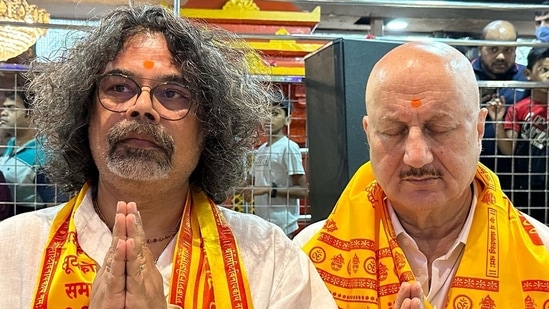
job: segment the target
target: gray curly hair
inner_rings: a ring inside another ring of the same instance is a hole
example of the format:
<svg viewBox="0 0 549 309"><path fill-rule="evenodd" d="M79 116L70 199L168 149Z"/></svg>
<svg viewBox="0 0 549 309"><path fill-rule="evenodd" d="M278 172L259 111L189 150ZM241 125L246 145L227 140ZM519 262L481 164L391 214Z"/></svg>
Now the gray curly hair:
<svg viewBox="0 0 549 309"><path fill-rule="evenodd" d="M60 61L35 62L29 73L29 91L34 94L34 109L33 120L39 135L44 141L45 150L48 159L44 168L49 180L59 185L65 193L72 195L88 181L93 188L97 185L99 173L91 154L88 135L91 108L94 101L96 80L102 73L108 62L114 60L125 41L137 34L145 32L162 33L166 39L174 62L195 87L194 92L198 107L197 116L204 130L204 147L198 164L190 177L191 185L203 189L210 198L217 202L225 200L230 189L239 184L245 172L247 156L256 144L260 125L269 118L270 86L249 73L250 59L259 56L234 34L177 16L162 6L139 5L118 7L103 17L99 25L72 47L64 50Z"/></svg>

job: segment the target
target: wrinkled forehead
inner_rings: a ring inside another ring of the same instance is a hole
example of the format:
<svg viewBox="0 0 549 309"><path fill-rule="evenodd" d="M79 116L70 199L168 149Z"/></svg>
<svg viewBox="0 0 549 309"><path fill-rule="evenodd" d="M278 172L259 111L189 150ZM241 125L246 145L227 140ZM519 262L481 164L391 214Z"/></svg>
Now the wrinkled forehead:
<svg viewBox="0 0 549 309"><path fill-rule="evenodd" d="M476 87L476 80L469 63L464 64L463 61L448 59L444 60L437 57L433 57L426 54L411 58L390 59L381 63L373 70L368 82L371 90L392 88L396 91L401 89L411 93L415 92L419 93L431 89L448 89L453 90L465 86Z"/></svg>
<svg viewBox="0 0 549 309"><path fill-rule="evenodd" d="M428 52L420 52L406 55L398 55L381 60L373 69L366 88L366 107L368 111L379 104L385 104L409 102L410 108L416 108L427 102L444 102L446 97L448 101L459 102L470 102L471 107L478 105L478 89L473 71L469 62L459 57L455 57L451 54L435 54Z"/></svg>
<svg viewBox="0 0 549 309"><path fill-rule="evenodd" d="M378 86L371 88L371 92L367 97L367 108L369 114L376 110L382 112L383 110L392 109L397 106L401 109L412 111L425 111L425 108L449 108L454 105L463 107L466 103L474 98L469 91L465 91L456 83L444 82L432 75L432 79L423 79L423 83L415 83L408 79L402 79L402 83L395 79L386 83L378 84Z"/></svg>

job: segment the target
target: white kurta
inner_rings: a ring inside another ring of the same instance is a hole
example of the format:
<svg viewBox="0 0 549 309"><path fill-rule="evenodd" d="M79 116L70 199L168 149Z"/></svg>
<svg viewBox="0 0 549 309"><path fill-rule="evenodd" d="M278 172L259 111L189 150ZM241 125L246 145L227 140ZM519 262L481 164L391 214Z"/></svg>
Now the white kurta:
<svg viewBox="0 0 549 309"><path fill-rule="evenodd" d="M313 265L299 247L290 241L280 228L253 215L239 213L226 209L220 208L235 236L248 277L253 301L255 309L268 308L272 309L303 308L337 308L333 299ZM43 253L47 240L51 223L61 206L57 206L29 213L25 213L0 222L0 290L3 294L0 298L0 308L31 308ZM112 240L111 233L95 212L93 208L89 191L75 214L75 221L80 247L94 260L101 264ZM172 254L175 243L175 238L164 251L158 260L156 265L163 277L165 294L168 294L171 275Z"/></svg>

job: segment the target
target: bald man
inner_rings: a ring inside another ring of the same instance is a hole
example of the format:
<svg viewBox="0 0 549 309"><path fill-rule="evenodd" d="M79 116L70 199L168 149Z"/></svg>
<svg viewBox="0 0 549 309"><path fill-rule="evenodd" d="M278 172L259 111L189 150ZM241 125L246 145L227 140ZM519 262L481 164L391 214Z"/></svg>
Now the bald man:
<svg viewBox="0 0 549 309"><path fill-rule="evenodd" d="M480 80L512 80L514 75L518 73L522 74L524 70L524 66L515 65L516 50L516 46L479 46L479 65L474 68ZM481 40L514 42L517 38L517 33L514 26L509 22L501 20L498 20L488 23L484 28L481 36ZM525 80L523 75L521 80ZM475 64L475 60L472 62Z"/></svg>
<svg viewBox="0 0 549 309"><path fill-rule="evenodd" d="M410 42L393 49L375 65L368 80L365 94L367 115L363 119L363 126L369 143L371 161L361 167L350 181L327 220L309 226L294 238L313 261L340 308L470 308L485 304L492 308L524 308L526 299L540 305L547 301L547 286L549 276L549 228L514 208L500 188L497 175L478 162L487 110L478 106L479 97L474 73L467 58L455 49L442 43L428 42Z"/></svg>
<svg viewBox="0 0 549 309"><path fill-rule="evenodd" d="M526 77L524 73L525 67L515 62L516 58L516 46L478 46L479 56L471 62L477 80L520 81L527 81ZM512 189L511 182L511 168L512 162L501 153L497 147L494 120L487 116L483 145L480 161L489 168L497 173L504 191L510 195ZM487 24L482 31L481 40L513 42L517 40L517 32L514 26L510 22L502 20L496 20ZM493 89L481 88L481 103L485 106L493 100L502 100L507 106L519 101L529 95L529 91L521 88L505 88Z"/></svg>

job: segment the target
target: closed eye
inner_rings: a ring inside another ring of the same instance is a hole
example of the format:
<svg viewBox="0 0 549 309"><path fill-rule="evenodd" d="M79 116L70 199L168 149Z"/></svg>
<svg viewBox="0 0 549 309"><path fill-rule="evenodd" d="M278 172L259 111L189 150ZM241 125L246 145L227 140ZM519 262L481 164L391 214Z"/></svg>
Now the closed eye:
<svg viewBox="0 0 549 309"><path fill-rule="evenodd" d="M426 129L431 132L436 133L446 133L454 129L453 127L445 126L441 126L436 125L432 126L428 126Z"/></svg>
<svg viewBox="0 0 549 309"><path fill-rule="evenodd" d="M380 134L388 136L398 136L407 134L408 130L409 129L405 126L396 126L388 128L383 128L377 131L380 133Z"/></svg>

